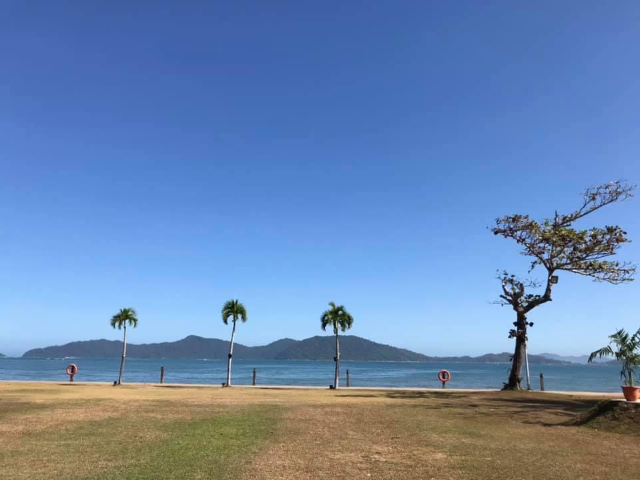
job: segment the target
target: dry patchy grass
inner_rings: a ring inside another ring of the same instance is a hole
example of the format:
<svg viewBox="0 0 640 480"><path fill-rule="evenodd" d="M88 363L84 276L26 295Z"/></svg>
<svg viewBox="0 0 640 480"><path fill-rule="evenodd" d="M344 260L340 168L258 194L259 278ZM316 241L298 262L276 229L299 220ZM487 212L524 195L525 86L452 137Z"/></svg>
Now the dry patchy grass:
<svg viewBox="0 0 640 480"><path fill-rule="evenodd" d="M598 399L547 394L487 392L478 393L341 390L282 390L239 388L176 388L145 386L76 385L71 387L33 384L0 384L0 471L6 479L89 478L228 478L267 479L378 478L387 479L515 479L622 478L640 469L640 438L625 430L605 431L575 425L575 419L598 403Z"/></svg>

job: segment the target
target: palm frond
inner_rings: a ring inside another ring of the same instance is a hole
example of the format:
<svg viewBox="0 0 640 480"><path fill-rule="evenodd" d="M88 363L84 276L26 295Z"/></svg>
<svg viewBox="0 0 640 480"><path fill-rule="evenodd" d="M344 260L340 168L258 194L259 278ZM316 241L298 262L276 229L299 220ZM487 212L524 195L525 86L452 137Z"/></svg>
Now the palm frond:
<svg viewBox="0 0 640 480"><path fill-rule="evenodd" d="M330 316L330 311L325 311L321 316L321 327L323 331L326 331L326 328L330 325L332 325L331 314Z"/></svg>
<svg viewBox="0 0 640 480"><path fill-rule="evenodd" d="M329 304L332 308L323 312L321 316L321 327L323 331L326 331L327 327L334 326L335 320L334 312L335 306L334 302L329 302Z"/></svg>
<svg viewBox="0 0 640 480"><path fill-rule="evenodd" d="M607 346L591 353L588 359L588 363L592 363L596 358L600 358L604 356L612 356L615 354L610 346Z"/></svg>
<svg viewBox="0 0 640 480"><path fill-rule="evenodd" d="M321 316L321 328L325 331L328 326L332 326L335 334L336 334L340 331L344 332L352 327L354 320L352 316L347 311L343 305L337 305L333 302L329 302L330 309L325 311Z"/></svg>
<svg viewBox="0 0 640 480"><path fill-rule="evenodd" d="M229 319L235 322L239 320L244 323L248 320L247 312L245 306L236 299L234 300L228 300L223 306L221 313L222 319L225 324L228 324Z"/></svg>
<svg viewBox="0 0 640 480"><path fill-rule="evenodd" d="M138 319L136 310L133 308L122 308L119 312L112 317L110 321L110 324L112 328L122 329L123 327L128 325L134 328L136 328L138 324Z"/></svg>

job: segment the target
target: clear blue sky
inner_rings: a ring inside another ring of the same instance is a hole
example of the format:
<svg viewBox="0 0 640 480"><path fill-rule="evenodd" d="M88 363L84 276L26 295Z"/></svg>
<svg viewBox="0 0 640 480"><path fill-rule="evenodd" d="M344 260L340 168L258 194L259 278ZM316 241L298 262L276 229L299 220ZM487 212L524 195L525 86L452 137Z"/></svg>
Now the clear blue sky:
<svg viewBox="0 0 640 480"><path fill-rule="evenodd" d="M520 212L540 217L576 207L583 187L621 178L640 184L640 5L636 2L425 2L421 1L329 2L95 2L3 1L0 10L0 351L16 355L29 348L83 339L121 338L107 323L119 307L137 307L141 326L129 336L132 342L173 341L190 334L228 339L231 329L221 323L219 311L225 299L238 298L248 307L250 322L239 327L237 341L253 346L286 336L299 339L321 333L319 317L329 300L344 303L356 318L352 334L430 354L475 354L513 349L507 337L514 312L490 304L500 290L494 272L502 267L524 275L529 263L512 243L493 236L487 229L498 215ZM614 287L563 274L552 302L532 313L531 351L580 354L601 346L616 327L638 328L640 283ZM582 224L620 223L635 241L621 250L621 258L640 262L640 197L597 214Z"/></svg>

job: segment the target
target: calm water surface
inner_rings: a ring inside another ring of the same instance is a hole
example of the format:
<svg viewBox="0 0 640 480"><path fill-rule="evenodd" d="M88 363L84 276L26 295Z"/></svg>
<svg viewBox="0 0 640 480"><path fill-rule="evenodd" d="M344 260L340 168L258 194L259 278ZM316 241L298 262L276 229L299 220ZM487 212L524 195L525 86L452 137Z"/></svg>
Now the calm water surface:
<svg viewBox="0 0 640 480"><path fill-rule="evenodd" d="M446 368L453 374L449 388L500 388L507 377L509 364L463 363L450 363L361 362L341 361L341 380L344 386L346 369L350 370L352 386L413 387L436 388L440 386L436 376L439 369ZM0 380L43 380L66 381L65 367L70 363L77 363L79 370L75 381L112 381L118 378L119 358L85 359L41 359L1 358L0 363ZM253 367L257 369L258 385L272 385L328 386L333 380L334 364L329 361L283 361L247 360L235 359L233 363L233 384L251 384ZM166 366L165 383L206 384L222 384L226 375L226 360L127 359L124 380L131 382L154 383L159 381L160 366ZM539 373L544 372L546 390L614 392L620 392L619 368L614 365L531 365L532 388L539 389Z"/></svg>

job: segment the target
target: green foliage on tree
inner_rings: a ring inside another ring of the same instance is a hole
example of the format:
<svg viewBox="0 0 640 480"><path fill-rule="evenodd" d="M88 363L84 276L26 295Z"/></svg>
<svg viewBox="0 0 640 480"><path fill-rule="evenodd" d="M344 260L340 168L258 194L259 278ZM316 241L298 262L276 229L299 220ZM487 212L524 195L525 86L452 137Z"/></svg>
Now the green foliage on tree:
<svg viewBox="0 0 640 480"><path fill-rule="evenodd" d="M228 300L223 306L221 313L224 324L227 325L230 318L234 322L239 320L243 323L248 320L247 312L245 306L237 300Z"/></svg>
<svg viewBox="0 0 640 480"><path fill-rule="evenodd" d="M127 325L133 328L137 328L138 322L137 313L135 309L131 308L123 308L116 314L111 318L110 323L111 327L119 329L125 328L126 330Z"/></svg>

